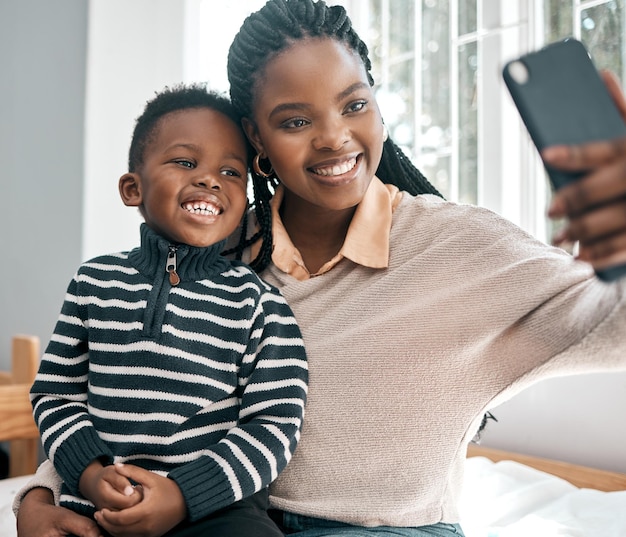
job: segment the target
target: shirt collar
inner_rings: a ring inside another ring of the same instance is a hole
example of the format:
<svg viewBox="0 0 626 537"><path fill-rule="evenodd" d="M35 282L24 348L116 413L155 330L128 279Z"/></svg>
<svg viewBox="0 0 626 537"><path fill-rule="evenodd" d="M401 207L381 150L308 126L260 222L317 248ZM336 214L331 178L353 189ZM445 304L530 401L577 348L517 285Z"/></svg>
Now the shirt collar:
<svg viewBox="0 0 626 537"><path fill-rule="evenodd" d="M278 187L271 201L272 217L273 243L272 262L282 271L299 280L305 280L329 271L345 257L356 263L371 268L387 268L389 260L389 238L393 212L403 195L396 186L382 183L378 178L374 177L356 210L347 232L346 239L338 254L322 266L318 272L311 274L305 266L301 255L289 237L281 219L279 212L284 193L282 185Z"/></svg>

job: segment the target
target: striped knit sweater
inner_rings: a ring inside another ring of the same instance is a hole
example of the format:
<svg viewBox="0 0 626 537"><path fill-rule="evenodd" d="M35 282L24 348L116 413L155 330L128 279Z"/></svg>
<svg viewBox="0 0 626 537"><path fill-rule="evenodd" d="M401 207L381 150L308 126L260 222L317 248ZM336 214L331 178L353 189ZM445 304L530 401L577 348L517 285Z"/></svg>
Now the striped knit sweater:
<svg viewBox="0 0 626 537"><path fill-rule="evenodd" d="M307 388L307 365L301 335L291 311L278 291L258 278L246 265L226 260L219 255L223 243L206 249L180 245L175 253L180 284L172 287L165 269L170 245L143 223L141 231L141 247L125 253L99 257L83 264L69 285L62 310L30 394L44 448L65 483L61 503L81 513L93 513L93 505L79 496L78 485L82 471L96 458L108 463L121 460L173 478L182 491L190 520L196 520L266 487L288 463L299 437Z"/></svg>

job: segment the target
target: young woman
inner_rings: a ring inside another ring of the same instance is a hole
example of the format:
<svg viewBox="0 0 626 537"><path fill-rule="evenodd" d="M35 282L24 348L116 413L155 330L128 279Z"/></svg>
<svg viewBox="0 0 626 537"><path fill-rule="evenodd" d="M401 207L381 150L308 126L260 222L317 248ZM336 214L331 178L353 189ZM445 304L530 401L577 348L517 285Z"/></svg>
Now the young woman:
<svg viewBox="0 0 626 537"><path fill-rule="evenodd" d="M478 429L485 412L535 382L558 375L626 369L626 305L624 281L608 285L597 280L591 269L626 261L626 141L599 143L577 148L553 148L545 157L563 168L592 170L584 180L558 193L550 214L571 218L563 239L581 240L581 256L593 265L574 260L560 249L543 244L488 210L444 201L387 136L374 96L367 48L354 31L343 9L308 0L272 0L245 21L229 52L230 97L257 152L254 163L255 219L249 226L259 233L241 243L240 254L268 281L280 288L294 312L304 336L310 371L309 395L302 438L291 462L270 488L273 516L285 533L302 537L333 536L461 536L457 507L467 446ZM80 521L50 505L50 493L39 489L26 496L19 514L20 520L36 512L45 527L67 527ZM122 510L97 519L117 536L124 536ZM618 91L614 96L624 114L626 105Z"/></svg>

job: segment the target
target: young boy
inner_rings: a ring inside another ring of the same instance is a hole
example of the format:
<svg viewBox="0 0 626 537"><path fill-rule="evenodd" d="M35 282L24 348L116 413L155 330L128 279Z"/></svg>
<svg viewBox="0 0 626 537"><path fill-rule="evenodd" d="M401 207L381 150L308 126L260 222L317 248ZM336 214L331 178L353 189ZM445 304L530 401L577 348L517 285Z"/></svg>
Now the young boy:
<svg viewBox="0 0 626 537"><path fill-rule="evenodd" d="M138 207L145 221L141 227L141 246L130 251L98 257L81 265L69 286L60 316L30 394L45 451L64 481L61 504L81 513L106 517L107 510L128 510L125 532L142 531L156 536L189 534L283 536L267 516L267 486L288 463L299 437L307 388L307 365L301 335L291 311L278 291L258 278L247 265L220 256L227 237L240 225L247 203L248 145L228 100L197 85L168 88L148 102L135 127L130 148L128 172L119 179L119 191L125 206Z"/></svg>

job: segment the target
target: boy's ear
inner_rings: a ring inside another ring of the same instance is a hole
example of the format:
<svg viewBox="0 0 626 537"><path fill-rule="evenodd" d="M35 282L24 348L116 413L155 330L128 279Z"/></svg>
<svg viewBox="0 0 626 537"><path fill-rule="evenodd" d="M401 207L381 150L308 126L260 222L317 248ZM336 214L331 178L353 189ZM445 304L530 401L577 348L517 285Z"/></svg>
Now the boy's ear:
<svg viewBox="0 0 626 537"><path fill-rule="evenodd" d="M243 129L250 142L258 153L263 154L263 145L260 138L256 124L248 118L243 118L241 121Z"/></svg>
<svg viewBox="0 0 626 537"><path fill-rule="evenodd" d="M119 192L123 202L127 206L140 206L142 203L141 184L139 174L129 172L121 176L118 184Z"/></svg>

